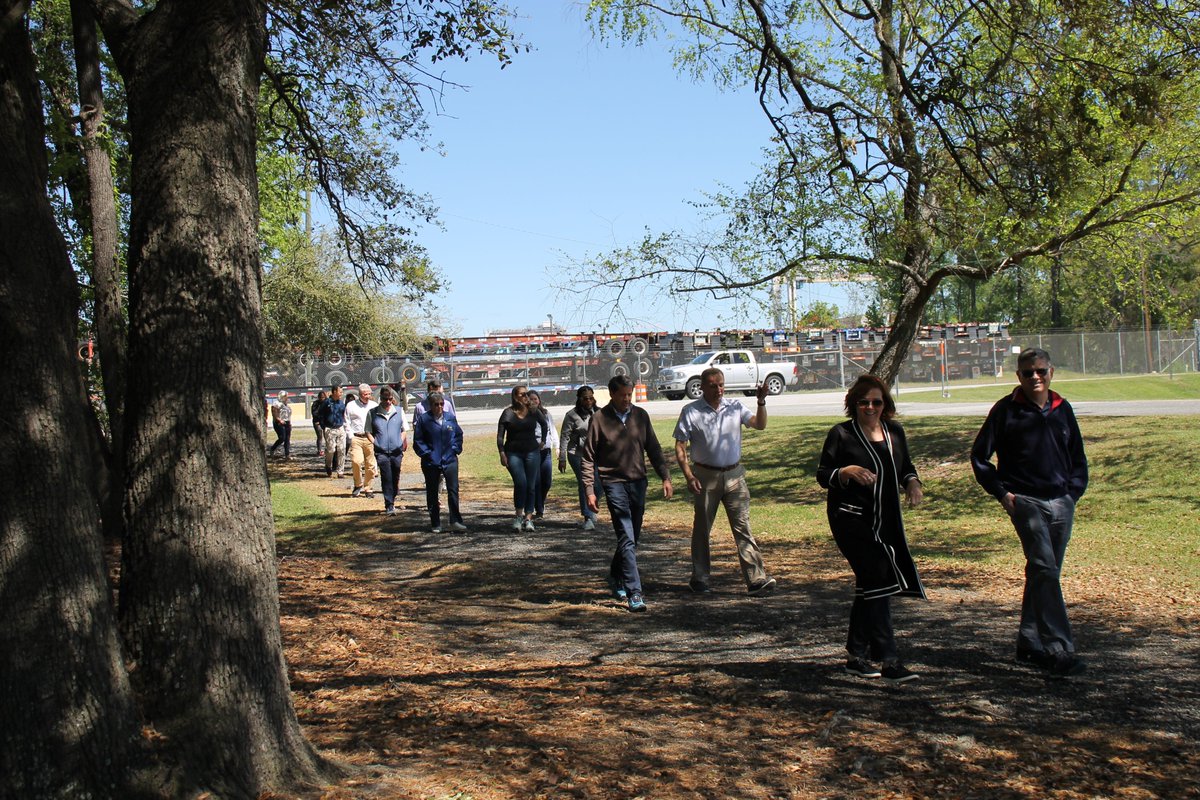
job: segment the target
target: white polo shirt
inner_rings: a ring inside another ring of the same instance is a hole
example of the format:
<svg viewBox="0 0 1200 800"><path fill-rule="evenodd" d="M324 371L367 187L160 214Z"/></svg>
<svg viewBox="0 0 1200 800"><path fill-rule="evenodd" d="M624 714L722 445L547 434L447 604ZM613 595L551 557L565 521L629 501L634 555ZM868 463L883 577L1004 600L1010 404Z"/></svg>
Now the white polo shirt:
<svg viewBox="0 0 1200 800"><path fill-rule="evenodd" d="M749 424L756 415L739 402L724 398L715 410L702 398L684 406L682 410L673 435L676 440L690 443L690 457L692 462L719 468L728 467L740 462L741 436L741 426Z"/></svg>
<svg viewBox="0 0 1200 800"><path fill-rule="evenodd" d="M375 408L379 404L373 400L364 403L358 398L346 404L345 419L351 434L357 435L365 433L365 428L367 417L371 409Z"/></svg>

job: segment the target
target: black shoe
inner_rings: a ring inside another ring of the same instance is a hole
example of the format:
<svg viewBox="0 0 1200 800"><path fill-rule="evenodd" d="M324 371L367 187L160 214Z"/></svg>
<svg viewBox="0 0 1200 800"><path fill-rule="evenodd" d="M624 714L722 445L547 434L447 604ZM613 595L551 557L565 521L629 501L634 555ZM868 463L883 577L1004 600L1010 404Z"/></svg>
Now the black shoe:
<svg viewBox="0 0 1200 800"><path fill-rule="evenodd" d="M1073 653L1061 651L1052 656L1052 664L1049 668L1052 678L1064 678L1083 674L1086 670L1086 663Z"/></svg>
<svg viewBox="0 0 1200 800"><path fill-rule="evenodd" d="M873 666L868 660L862 657L852 657L846 662L845 671L850 674L866 678L877 678L881 676L881 671Z"/></svg>
<svg viewBox="0 0 1200 800"><path fill-rule="evenodd" d="M919 676L905 667L899 662L893 662L884 665L881 673L884 681L893 684L901 684L915 679Z"/></svg>
<svg viewBox="0 0 1200 800"><path fill-rule="evenodd" d="M693 579L690 580L688 585L690 590L694 593L701 594L706 594L711 593L712 590L708 584Z"/></svg>
<svg viewBox="0 0 1200 800"><path fill-rule="evenodd" d="M1053 665L1055 660L1053 655L1043 650L1035 650L1018 648L1016 655L1016 660L1020 663L1027 663L1042 669L1050 669Z"/></svg>
<svg viewBox="0 0 1200 800"><path fill-rule="evenodd" d="M763 596L770 595L776 587L776 579L769 577L749 587L748 592L751 596Z"/></svg>

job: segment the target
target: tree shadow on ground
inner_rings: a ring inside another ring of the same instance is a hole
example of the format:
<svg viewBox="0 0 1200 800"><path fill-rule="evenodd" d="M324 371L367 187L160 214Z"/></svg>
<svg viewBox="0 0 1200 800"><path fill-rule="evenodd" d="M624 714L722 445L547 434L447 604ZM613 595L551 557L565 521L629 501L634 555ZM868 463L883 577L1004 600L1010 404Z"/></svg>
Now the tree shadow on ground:
<svg viewBox="0 0 1200 800"><path fill-rule="evenodd" d="M353 509L343 523L358 529L358 547L333 557L298 552L282 562L284 612L294 689L306 728L326 753L371 768L324 795L331 798L406 796L494 798L727 797L1195 797L1194 776L1200 773L1200 698L1195 674L1200 648L1190 634L1196 609L1176 609L1175 617L1137 615L1114 596L1072 608L1080 651L1091 661L1087 676L1055 682L1012 659L1022 579L936 564L923 572L931 600L893 603L902 652L921 678L898 688L849 676L840 668L852 579L829 540L776 540L760 535L769 569L781 580L771 597L749 598L741 581L727 528L720 521L713 533L715 593L701 597L688 592L688 531L648 526L639 553L650 611L633 615L609 598L603 581L613 546L612 530L578 531L573 503L560 502L532 535L513 532L503 493L468 499L466 534L431 534L420 501L385 522Z"/></svg>

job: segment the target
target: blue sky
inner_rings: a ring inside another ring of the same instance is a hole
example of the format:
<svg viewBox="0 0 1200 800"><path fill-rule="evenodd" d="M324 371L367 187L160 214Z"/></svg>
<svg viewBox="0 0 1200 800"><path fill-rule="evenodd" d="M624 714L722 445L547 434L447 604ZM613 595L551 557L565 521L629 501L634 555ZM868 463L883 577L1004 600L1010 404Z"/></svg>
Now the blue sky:
<svg viewBox="0 0 1200 800"><path fill-rule="evenodd" d="M664 41L640 48L602 43L592 36L579 5L544 2L526 7L514 26L535 50L518 55L504 71L489 57L442 64L448 79L471 87L447 92L441 112L431 117L433 140L442 142L445 155L413 152L401 176L409 187L433 196L444 229L423 228L419 238L450 285L435 302L442 316L458 325L460 336L479 336L493 329L539 324L549 316L572 331L620 330L603 312L581 310L580 297L553 289L572 258L581 259L639 239L644 230L697 229L701 216L690 204L723 183L738 188L751 178L771 130L751 91L723 94L710 84L697 84L677 74ZM678 307L668 298L641 294L622 306L623 314L650 331L769 326L767 317L733 318L723 304ZM846 307L846 296L834 287L816 284L801 291L800 304L822 299Z"/></svg>

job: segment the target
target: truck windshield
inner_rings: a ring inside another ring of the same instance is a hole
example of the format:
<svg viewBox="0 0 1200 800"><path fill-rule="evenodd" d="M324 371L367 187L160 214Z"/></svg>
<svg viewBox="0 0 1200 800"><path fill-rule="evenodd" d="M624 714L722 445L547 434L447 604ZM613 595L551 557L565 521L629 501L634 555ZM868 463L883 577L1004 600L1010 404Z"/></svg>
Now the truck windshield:
<svg viewBox="0 0 1200 800"><path fill-rule="evenodd" d="M699 353L689 364L703 364L709 361L715 353L712 352Z"/></svg>

